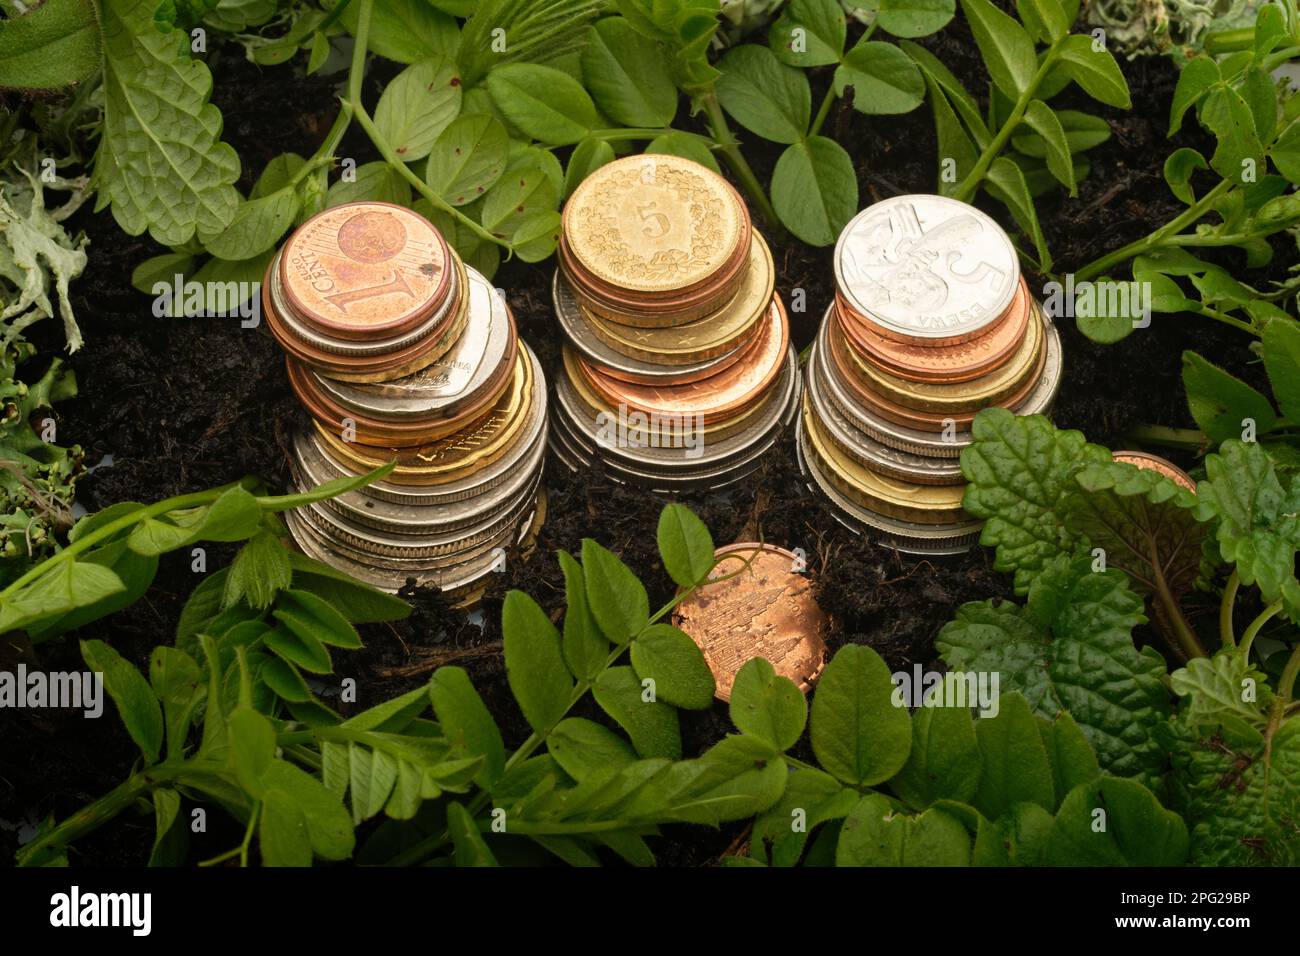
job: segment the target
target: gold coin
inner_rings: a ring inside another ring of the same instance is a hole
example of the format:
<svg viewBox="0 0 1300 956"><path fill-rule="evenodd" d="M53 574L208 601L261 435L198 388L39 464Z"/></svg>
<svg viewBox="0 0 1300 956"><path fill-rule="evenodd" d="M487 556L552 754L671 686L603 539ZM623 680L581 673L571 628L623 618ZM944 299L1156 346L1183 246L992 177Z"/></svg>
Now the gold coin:
<svg viewBox="0 0 1300 956"><path fill-rule="evenodd" d="M684 325L665 328L637 328L614 323L584 308L584 315L596 336L611 348L623 355L665 365L687 365L724 355L734 350L757 330L760 321L767 313L774 291L774 265L770 249L759 233L754 232L745 278L737 295L719 311Z"/></svg>
<svg viewBox="0 0 1300 956"><path fill-rule="evenodd" d="M695 162L670 155L634 155L608 164L593 172L577 187L565 207L563 219L566 239L577 262L595 278L631 292L660 293L687 288L708 280L730 259L744 233L743 219L747 214L736 195L723 178Z"/></svg>
<svg viewBox="0 0 1300 956"><path fill-rule="evenodd" d="M1028 331L1015 354L1005 364L982 376L965 382L949 383L916 382L903 379L881 369L850 346L846 351L853 357L855 370L870 386L888 400L903 406L938 413L962 413L1000 404L1017 393L1038 367L1047 336L1036 304Z"/></svg>
<svg viewBox="0 0 1300 956"><path fill-rule="evenodd" d="M803 424L810 446L829 481L851 500L869 510L891 517L926 525L947 524L970 519L961 506L965 484L947 486L921 485L892 478L873 472L849 457L831 441L811 410L811 406L805 395Z"/></svg>
<svg viewBox="0 0 1300 956"><path fill-rule="evenodd" d="M540 367L529 349L521 342L513 379L508 390L486 416L467 429L417 449L387 449L347 442L315 422L316 428L333 453L361 473L377 468L396 458L397 466L385 481L395 484L410 485L429 485L447 483L464 477L495 461L510 450L533 413L542 411L544 388L540 380Z"/></svg>

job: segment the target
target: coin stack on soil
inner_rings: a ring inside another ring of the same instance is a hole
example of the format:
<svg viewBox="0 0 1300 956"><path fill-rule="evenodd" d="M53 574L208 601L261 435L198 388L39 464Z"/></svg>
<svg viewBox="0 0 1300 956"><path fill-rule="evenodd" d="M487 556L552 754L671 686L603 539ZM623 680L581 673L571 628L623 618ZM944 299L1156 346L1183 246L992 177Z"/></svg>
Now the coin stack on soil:
<svg viewBox="0 0 1300 956"><path fill-rule="evenodd" d="M556 459L575 472L600 461L611 479L664 492L721 489L748 477L796 416L801 379L784 306L774 293L775 271L772 255L735 190L716 173L691 161L667 155L642 155L619 160L600 168L579 185L565 207L557 273L553 285L555 310L566 341L550 440Z"/></svg>
<svg viewBox="0 0 1300 956"><path fill-rule="evenodd" d="M811 488L829 498L840 521L855 530L866 531L907 553L960 553L977 541L981 525L961 509L965 486L959 463L960 451L971 443L970 425L979 409L999 405L1025 415L1049 412L1061 382L1062 356L1060 337L1021 277L1016 252L1005 232L988 216L963 202L937 196L909 195L884 200L861 212L842 232L835 251L837 294L825 317L811 353L798 442L800 461Z"/></svg>
<svg viewBox="0 0 1300 956"><path fill-rule="evenodd" d="M291 386L314 420L311 428L294 436L291 469L303 492L331 479L363 474L396 459L396 467L383 481L287 513L290 534L305 553L392 592L413 579L465 598L540 519L546 423L546 385L536 356L517 338L514 320L501 293L459 258L429 221L405 208L376 201L331 207L300 226L272 261L263 288L263 304L270 328L285 350Z"/></svg>

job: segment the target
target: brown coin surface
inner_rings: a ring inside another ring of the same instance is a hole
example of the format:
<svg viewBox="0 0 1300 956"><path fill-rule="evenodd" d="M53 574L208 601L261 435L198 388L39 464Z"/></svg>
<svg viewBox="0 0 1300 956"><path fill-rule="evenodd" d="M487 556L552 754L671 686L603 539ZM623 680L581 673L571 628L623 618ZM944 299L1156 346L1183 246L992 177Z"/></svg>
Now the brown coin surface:
<svg viewBox="0 0 1300 956"><path fill-rule="evenodd" d="M792 552L770 544L742 543L719 548L714 554L718 564L709 577L716 582L703 585L673 611L673 623L691 637L700 648L716 682L716 697L728 702L737 673L754 656L769 660L778 675L789 678L807 694L824 668L829 620L815 600L810 579L798 570L804 562Z"/></svg>
<svg viewBox="0 0 1300 956"><path fill-rule="evenodd" d="M1196 483L1184 471L1165 459L1149 453L1138 451L1121 450L1112 452L1112 460L1127 463L1141 469L1154 471L1164 476L1180 486L1195 494L1197 490Z"/></svg>
<svg viewBox="0 0 1300 956"><path fill-rule="evenodd" d="M449 250L440 234L426 219L403 207L377 201L341 205L323 211L298 228L283 247L281 279L288 304L304 322L324 332L344 338L366 338L393 335L416 324L438 306L447 293L449 278Z"/></svg>

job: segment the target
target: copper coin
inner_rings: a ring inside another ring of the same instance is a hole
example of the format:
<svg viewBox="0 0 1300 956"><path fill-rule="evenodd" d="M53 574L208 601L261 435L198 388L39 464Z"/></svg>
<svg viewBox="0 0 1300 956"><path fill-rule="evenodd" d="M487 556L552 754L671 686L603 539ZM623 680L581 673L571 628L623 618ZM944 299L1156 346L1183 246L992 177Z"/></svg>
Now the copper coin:
<svg viewBox="0 0 1300 956"><path fill-rule="evenodd" d="M1021 278L1011 304L1004 314L981 335L955 345L933 346L902 343L882 335L869 323L851 309L842 297L837 296L836 318L856 349L895 375L915 381L952 382L968 381L989 373L1014 353L1021 343L1029 326L1032 300L1025 282Z"/></svg>
<svg viewBox="0 0 1300 956"><path fill-rule="evenodd" d="M707 582L674 609L672 622L691 637L700 648L715 679L717 698L729 702L736 675L751 658L762 657L771 663L776 673L793 681L806 695L825 668L826 638L830 629L829 619L816 602L810 578L801 572L803 561L791 551L769 544L739 543L716 549L716 565Z"/></svg>
<svg viewBox="0 0 1300 956"><path fill-rule="evenodd" d="M1112 452L1112 459L1119 462L1124 462L1141 469L1155 471L1194 494L1198 491L1196 484L1184 471L1165 459L1145 452L1124 450Z"/></svg>
<svg viewBox="0 0 1300 956"><path fill-rule="evenodd" d="M379 202L355 202L327 209L308 220L295 231L283 248L283 286L289 305L305 323L338 337L360 339L390 336L420 323L447 294L451 254L442 236L427 220L405 207Z"/></svg>
<svg viewBox="0 0 1300 956"><path fill-rule="evenodd" d="M620 381L580 362L581 368L588 382L607 402L616 407L622 405L645 414L671 416L702 415L706 425L738 414L761 398L781 371L789 340L788 318L778 296L772 300L769 317L751 347L752 351L733 366L709 378L676 386L643 386Z"/></svg>
<svg viewBox="0 0 1300 956"><path fill-rule="evenodd" d="M694 162L670 155L637 155L609 163L587 176L573 192L563 211L563 231L567 245L581 270L603 284L647 296L674 297L676 293L706 285L744 243L748 216L746 208L730 185L719 175Z"/></svg>

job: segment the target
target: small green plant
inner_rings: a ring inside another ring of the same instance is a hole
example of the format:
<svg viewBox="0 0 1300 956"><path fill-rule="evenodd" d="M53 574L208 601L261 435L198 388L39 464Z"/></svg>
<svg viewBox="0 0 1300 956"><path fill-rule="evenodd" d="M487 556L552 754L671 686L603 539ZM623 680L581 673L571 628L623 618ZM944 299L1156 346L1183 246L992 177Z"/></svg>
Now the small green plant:
<svg viewBox="0 0 1300 956"><path fill-rule="evenodd" d="M1300 19L1294 1L1262 6L1248 40L1220 58L1204 52L1183 65L1171 106L1169 136L1177 133L1192 110L1202 128L1215 139L1215 151L1208 160L1197 150L1182 146L1167 157L1162 171L1170 190L1187 209L1143 237L1101 257L1077 270L1076 280L1105 278L1130 261L1133 279L1150 287L1153 312L1193 312L1259 337L1271 321L1288 319L1284 301L1300 288L1298 275L1267 291L1254 288L1236 278L1241 272L1201 259L1195 250L1234 249L1242 254L1245 269L1266 266L1275 254L1269 237L1300 225L1300 199L1293 191L1300 178L1300 100L1289 84L1272 76L1278 67L1300 57ZM1097 342L1112 343L1132 332L1133 325L1126 316L1100 315L1079 319L1080 330ZM1194 179L1212 177L1213 185L1198 196Z"/></svg>
<svg viewBox="0 0 1300 956"><path fill-rule="evenodd" d="M1075 195L1077 180L1087 173L1087 162L1080 154L1110 138L1109 125L1100 117L1078 111L1053 109L1047 102L1073 83L1099 103L1125 109L1130 106L1130 90L1112 54L1094 37L1069 33L1078 13L1078 0L1019 0L1016 5L1019 20L999 10L988 0L962 0L961 5L991 79L987 112L983 115L975 99L935 56L913 42L901 44L922 70L930 97L938 139L938 193L969 202L983 189L1003 204L1035 245L1037 269L1048 271L1053 263L1034 207L1034 198L1057 182Z"/></svg>

